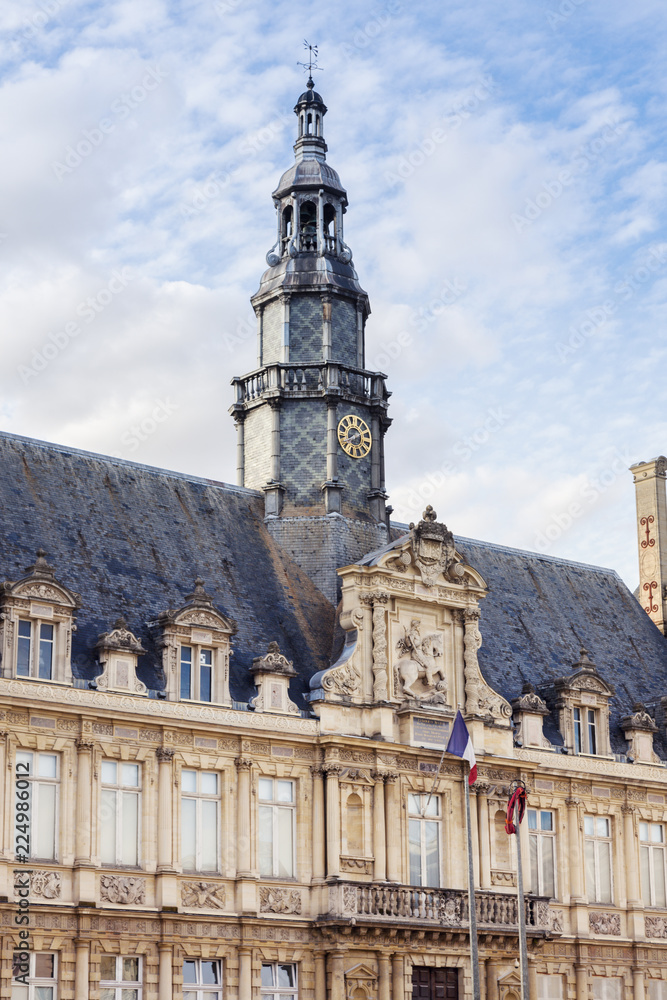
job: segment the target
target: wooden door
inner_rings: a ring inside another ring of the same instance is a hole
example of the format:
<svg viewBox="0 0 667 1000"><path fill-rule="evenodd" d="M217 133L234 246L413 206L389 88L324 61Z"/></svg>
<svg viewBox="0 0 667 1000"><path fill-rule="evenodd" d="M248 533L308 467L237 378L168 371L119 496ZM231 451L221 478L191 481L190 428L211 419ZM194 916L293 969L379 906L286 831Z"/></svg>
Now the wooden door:
<svg viewBox="0 0 667 1000"><path fill-rule="evenodd" d="M436 969L420 967L413 967L412 978L413 989L412 994L412 1000L458 1000L458 970L445 968Z"/></svg>

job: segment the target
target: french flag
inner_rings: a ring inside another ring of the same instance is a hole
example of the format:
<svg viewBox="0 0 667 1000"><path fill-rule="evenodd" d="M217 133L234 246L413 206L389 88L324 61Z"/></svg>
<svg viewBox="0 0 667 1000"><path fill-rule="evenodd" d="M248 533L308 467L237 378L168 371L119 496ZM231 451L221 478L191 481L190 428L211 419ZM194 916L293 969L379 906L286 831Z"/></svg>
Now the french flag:
<svg viewBox="0 0 667 1000"><path fill-rule="evenodd" d="M469 771L468 783L471 785L476 781L477 775L477 768L475 755L472 741L461 713L459 709L457 713L446 749L447 753L455 755L468 761L470 770Z"/></svg>

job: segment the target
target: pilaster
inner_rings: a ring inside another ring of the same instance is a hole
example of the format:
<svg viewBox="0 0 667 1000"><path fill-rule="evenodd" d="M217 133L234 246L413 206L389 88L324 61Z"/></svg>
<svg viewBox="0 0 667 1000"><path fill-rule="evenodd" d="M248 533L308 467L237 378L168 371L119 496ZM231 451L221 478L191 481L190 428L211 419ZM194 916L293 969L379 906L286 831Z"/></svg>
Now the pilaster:
<svg viewBox="0 0 667 1000"><path fill-rule="evenodd" d="M400 837L398 833L400 826L399 778L398 774L392 773L385 773L385 818L387 873L387 879L391 882L401 882L400 850Z"/></svg>
<svg viewBox="0 0 667 1000"><path fill-rule="evenodd" d="M339 777L341 770L340 764L334 762L325 764L324 769L326 776L326 839L327 847L326 851L327 875L328 879L338 879L340 874L340 798Z"/></svg>
<svg viewBox="0 0 667 1000"><path fill-rule="evenodd" d="M156 753L158 764L158 801L156 897L158 905L163 909L174 910L178 908L177 882L173 862L173 769L174 751L169 748L157 748Z"/></svg>
<svg viewBox="0 0 667 1000"><path fill-rule="evenodd" d="M172 1000L173 994L173 953L171 944L161 943L158 946L159 951L158 980L158 1000Z"/></svg>

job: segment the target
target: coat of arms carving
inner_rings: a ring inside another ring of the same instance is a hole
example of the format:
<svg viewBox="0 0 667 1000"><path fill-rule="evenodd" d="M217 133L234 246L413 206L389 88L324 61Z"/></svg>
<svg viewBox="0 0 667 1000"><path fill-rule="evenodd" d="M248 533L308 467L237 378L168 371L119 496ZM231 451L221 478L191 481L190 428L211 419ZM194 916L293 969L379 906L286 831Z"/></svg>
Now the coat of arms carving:
<svg viewBox="0 0 667 1000"><path fill-rule="evenodd" d="M423 514L422 520L416 525L410 525L413 560L420 573L423 584L429 587L433 586L441 573L446 576L456 557L453 534L443 523L437 522L437 514L429 504Z"/></svg>

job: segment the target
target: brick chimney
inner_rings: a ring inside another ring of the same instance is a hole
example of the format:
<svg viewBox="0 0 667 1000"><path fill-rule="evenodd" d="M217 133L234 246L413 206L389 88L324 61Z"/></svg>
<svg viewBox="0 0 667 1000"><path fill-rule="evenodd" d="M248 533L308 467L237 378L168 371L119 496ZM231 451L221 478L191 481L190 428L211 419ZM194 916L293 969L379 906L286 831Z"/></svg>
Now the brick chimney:
<svg viewBox="0 0 667 1000"><path fill-rule="evenodd" d="M639 565L640 580L638 598L656 626L666 635L667 628L667 500L665 480L667 476L667 458L661 456L649 461L636 464L629 469L633 473L636 492Z"/></svg>

